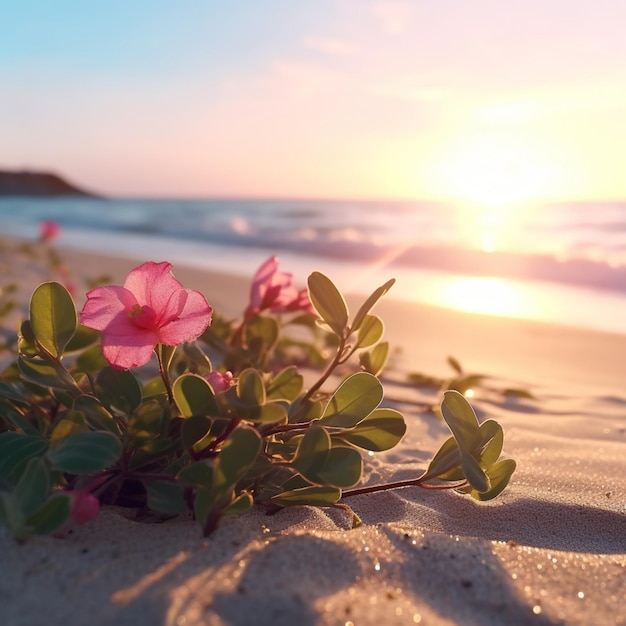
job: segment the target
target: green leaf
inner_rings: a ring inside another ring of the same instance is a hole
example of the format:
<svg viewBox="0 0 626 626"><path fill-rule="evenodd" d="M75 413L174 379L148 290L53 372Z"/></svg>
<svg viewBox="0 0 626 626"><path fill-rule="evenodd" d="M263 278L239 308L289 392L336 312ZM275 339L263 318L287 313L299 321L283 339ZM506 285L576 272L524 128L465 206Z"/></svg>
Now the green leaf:
<svg viewBox="0 0 626 626"><path fill-rule="evenodd" d="M48 495L50 488L50 476L47 468L42 459L37 457L30 459L15 489L15 496L24 517L27 518L35 513L44 503Z"/></svg>
<svg viewBox="0 0 626 626"><path fill-rule="evenodd" d="M31 357L38 356L39 351L32 328L31 320L24 320L20 327L20 332L18 338L18 348L20 355Z"/></svg>
<svg viewBox="0 0 626 626"><path fill-rule="evenodd" d="M280 401L272 401L260 406L236 405L233 408L241 418L259 424L268 424L286 421L287 417L287 403Z"/></svg>
<svg viewBox="0 0 626 626"><path fill-rule="evenodd" d="M45 535L53 532L63 526L69 520L72 509L72 500L68 494L56 493L50 496L43 506L38 509L27 521L27 525L34 533Z"/></svg>
<svg viewBox="0 0 626 626"><path fill-rule="evenodd" d="M442 445L429 464L428 468L420 478L425 481L437 478L444 480L453 481L464 480L464 475L461 466L461 460L458 443L452 435Z"/></svg>
<svg viewBox="0 0 626 626"><path fill-rule="evenodd" d="M491 487L490 479L478 462L469 452L462 447L459 448L461 459L461 468L466 479L475 490L481 493L484 493L489 491Z"/></svg>
<svg viewBox="0 0 626 626"><path fill-rule="evenodd" d="M308 428L301 439L291 464L304 476L308 479L312 478L313 482L317 482L316 477L326 464L331 448L331 440L329 435L325 428L319 425L315 424Z"/></svg>
<svg viewBox="0 0 626 626"><path fill-rule="evenodd" d="M283 370L272 379L266 390L268 400L285 400L291 402L295 400L301 393L303 386L303 376L300 374L295 366L290 366Z"/></svg>
<svg viewBox="0 0 626 626"><path fill-rule="evenodd" d="M83 415L79 412L71 410L66 413L65 417L56 422L49 437L49 444L53 446L74 432L87 432L89 429L86 421Z"/></svg>
<svg viewBox="0 0 626 626"><path fill-rule="evenodd" d="M98 396L105 405L118 412L124 415L128 415L140 406L142 399L142 391L141 384L133 373L129 370L121 370L110 367L106 367L99 372L96 378L96 384L98 391Z"/></svg>
<svg viewBox="0 0 626 626"><path fill-rule="evenodd" d="M169 515L177 515L187 511L187 505L184 495L184 487L176 482L157 481L143 481L147 494L147 506L154 511Z"/></svg>
<svg viewBox="0 0 626 626"><path fill-rule="evenodd" d="M111 414L101 403L97 398L87 395L82 395L74 400L73 405L73 409L83 415L89 425L96 430L109 430L114 433L118 432L116 422Z"/></svg>
<svg viewBox="0 0 626 626"><path fill-rule="evenodd" d="M62 471L74 474L92 474L108 468L118 460L122 452L122 444L118 437L109 432L99 431L74 433L62 440L47 452L47 457L53 465Z"/></svg>
<svg viewBox="0 0 626 626"><path fill-rule="evenodd" d="M262 378L260 374L256 369L250 368L243 370L238 378L236 389L237 396L242 404L250 406L260 406L266 403L266 393Z"/></svg>
<svg viewBox="0 0 626 626"><path fill-rule="evenodd" d="M487 476L489 477L491 485L487 491L483 492L473 489L469 492L472 497L478 500L484 501L492 499L499 495L508 484L510 479L516 468L516 462L512 459L504 459L494 464L486 470Z"/></svg>
<svg viewBox="0 0 626 626"><path fill-rule="evenodd" d="M225 440L218 456L215 461L214 474L214 487L222 491L226 488L234 486L241 477L245 474L255 461L261 450L262 440L256 429L245 425L239 425Z"/></svg>
<svg viewBox="0 0 626 626"><path fill-rule="evenodd" d="M213 477L214 475L213 468L203 461L189 464L178 473L177 478L180 482L198 487L204 487L210 489L213 483Z"/></svg>
<svg viewBox="0 0 626 626"><path fill-rule="evenodd" d="M148 438L155 438L159 436L163 427L164 417L165 417L163 407L157 399L153 398L146 401L138 407L130 417L128 421L128 434L132 437L143 439Z"/></svg>
<svg viewBox="0 0 626 626"><path fill-rule="evenodd" d="M298 505L329 506L338 501L341 497L341 490L337 488L326 486L310 486L283 492L272 497L271 501L277 505L284 507Z"/></svg>
<svg viewBox="0 0 626 626"><path fill-rule="evenodd" d="M0 403L0 414L4 418L16 429L21 431L25 434L30 435L39 436L40 434L39 430L28 421L22 414L15 410L6 408Z"/></svg>
<svg viewBox="0 0 626 626"><path fill-rule="evenodd" d="M175 380L172 388L175 402L184 419L193 416L215 416L219 415L219 411L213 391L209 383L203 378L194 374L187 374L181 376Z"/></svg>
<svg viewBox="0 0 626 626"><path fill-rule="evenodd" d="M308 279L309 296L314 307L320 316L339 337L343 337L347 327L348 317L348 309L345 300L339 291L329 278L319 272L313 272Z"/></svg>
<svg viewBox="0 0 626 626"><path fill-rule="evenodd" d="M383 285L375 290L362 305L359 309L352 324L351 329L354 332L359 329L365 317L381 297L392 287L395 282L395 279L391 279Z"/></svg>
<svg viewBox="0 0 626 626"><path fill-rule="evenodd" d="M267 350L274 346L279 337L279 325L275 318L259 315L252 316L245 325L245 340L248 346L253 350L258 353L264 350Z"/></svg>
<svg viewBox="0 0 626 626"><path fill-rule="evenodd" d="M56 358L61 357L66 346L75 333L78 323L76 311L72 297L64 286L55 282L45 282L35 289L30 302L30 319L33 333L37 341L46 352Z"/></svg>
<svg viewBox="0 0 626 626"><path fill-rule="evenodd" d="M76 369L87 372L96 372L108 366L109 364L105 357L103 356L100 344L96 344L79 354L75 362Z"/></svg>
<svg viewBox="0 0 626 626"><path fill-rule="evenodd" d="M41 456L47 448L48 444L41 436L29 435L19 433L11 431L0 433L0 479L9 480L14 471L20 464L25 463L31 458Z"/></svg>
<svg viewBox="0 0 626 626"><path fill-rule="evenodd" d="M494 420L486 420L480 426L481 441L480 454L480 466L486 469L493 465L499 458L502 452L504 435L503 430L500 424Z"/></svg>
<svg viewBox="0 0 626 626"><path fill-rule="evenodd" d="M13 387L8 383L0 379L0 398L20 403L26 402L26 399L19 391Z"/></svg>
<svg viewBox="0 0 626 626"><path fill-rule="evenodd" d="M382 372L387 362L389 350L389 342L381 342L370 351L361 353L359 356L359 360L362 367L368 372L377 377Z"/></svg>
<svg viewBox="0 0 626 626"><path fill-rule="evenodd" d="M336 446L330 449L325 465L318 474L315 482L340 488L347 488L352 487L359 483L361 479L363 467L363 463L361 455L358 451L351 447Z"/></svg>
<svg viewBox="0 0 626 626"><path fill-rule="evenodd" d="M196 449L196 444L205 438L211 431L213 423L211 419L203 415L193 415L183 420L181 427L181 440L184 448L188 450L192 449ZM210 443L207 439L206 444ZM209 438L214 440L214 437ZM204 448L201 445L200 449Z"/></svg>
<svg viewBox="0 0 626 626"><path fill-rule="evenodd" d="M222 512L225 515L233 515L242 513L247 511L252 508L254 501L250 493L246 492L243 492L232 501Z"/></svg>
<svg viewBox="0 0 626 626"><path fill-rule="evenodd" d="M373 451L380 451L389 450L399 443L406 431L406 425L403 415L394 409L384 408L377 408L368 416L352 429L343 431L336 436L340 439L360 448Z"/></svg>
<svg viewBox="0 0 626 626"><path fill-rule="evenodd" d="M43 360L43 359L20 356L17 362L21 377L25 380L45 388L50 388L68 392L73 396L82 395L82 391L78 387L74 379L63 366L53 361Z"/></svg>
<svg viewBox="0 0 626 626"><path fill-rule="evenodd" d="M97 342L100 336L100 332L86 327L80 324L76 327L76 332L68 343L65 348L66 353L77 351L81 351Z"/></svg>
<svg viewBox="0 0 626 626"><path fill-rule="evenodd" d="M380 340L384 331L384 325L381 319L377 316L368 314L364 318L358 332L358 339L356 344L358 348L365 348L373 345Z"/></svg>
<svg viewBox="0 0 626 626"><path fill-rule="evenodd" d="M336 426L346 428L351 428L355 426L372 412L382 402L383 388L379 380L374 376L365 372L358 372L347 378L338 388L328 402L320 421L326 426Z"/></svg>
<svg viewBox="0 0 626 626"><path fill-rule="evenodd" d="M444 397L441 404L441 409L443 417L458 443L460 448L469 452L470 454L478 448L480 441L479 424L473 409L469 403L461 393L452 390L444 391Z"/></svg>

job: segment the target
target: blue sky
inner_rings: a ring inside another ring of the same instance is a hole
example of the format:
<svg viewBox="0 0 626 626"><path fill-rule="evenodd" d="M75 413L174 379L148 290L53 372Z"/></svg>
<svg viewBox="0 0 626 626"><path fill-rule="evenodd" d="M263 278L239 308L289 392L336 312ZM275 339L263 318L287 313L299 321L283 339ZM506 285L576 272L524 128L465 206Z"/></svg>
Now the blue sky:
<svg viewBox="0 0 626 626"><path fill-rule="evenodd" d="M111 195L166 196L261 196L454 198L493 204L552 198L626 198L625 154L626 150L626 3L616 0L547 0L543 2L479 0L351 0L303 2L281 0L212 2L174 1L23 1L0 5L0 167L53 169L84 185Z"/></svg>

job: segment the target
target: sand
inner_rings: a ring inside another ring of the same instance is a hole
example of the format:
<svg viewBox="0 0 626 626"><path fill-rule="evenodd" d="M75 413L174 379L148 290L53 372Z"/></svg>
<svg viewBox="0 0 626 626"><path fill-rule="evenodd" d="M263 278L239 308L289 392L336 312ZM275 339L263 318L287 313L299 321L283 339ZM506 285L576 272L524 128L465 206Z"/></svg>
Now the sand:
<svg viewBox="0 0 626 626"><path fill-rule="evenodd" d="M225 520L214 535L205 540L190 519L148 524L133 520L133 511L105 507L97 518L63 539L37 537L20 546L0 529L0 625L5 626L122 626L279 625L516 624L624 624L626 618L626 336L561 327L431 308L394 299L393 290L375 310L386 322L385 336L396 348L384 381L387 402L405 412L409 432L398 448L365 459L365 484L416 477L447 435L445 426L421 407L436 400L436 392L410 385L406 374L417 371L440 376L451 374L445 358L452 354L470 371L488 374L487 389L477 389L472 402L480 418L494 417L505 429L505 452L519 464L507 490L493 502L479 503L458 494L408 488L352 498L348 501L365 523L353 531L342 512L305 508L285 510L269 517L259 510ZM175 267L175 275L187 286L202 290L216 310L234 316L246 305L247 280ZM118 283L137 262L61 250L74 282L106 273ZM4 237L3 274L21 280L23 300L43 276L35 261L18 260L6 253L17 242ZM508 387L528 388L537 399L506 398L498 391Z"/></svg>

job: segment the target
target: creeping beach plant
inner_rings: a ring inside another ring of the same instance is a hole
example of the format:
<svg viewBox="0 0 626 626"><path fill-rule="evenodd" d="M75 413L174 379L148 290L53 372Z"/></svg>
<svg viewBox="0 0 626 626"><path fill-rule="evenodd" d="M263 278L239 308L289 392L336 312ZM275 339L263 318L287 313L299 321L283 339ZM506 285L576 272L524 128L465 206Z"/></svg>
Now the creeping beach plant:
<svg viewBox="0 0 626 626"><path fill-rule="evenodd" d="M395 447L406 432L403 414L385 405L380 377L388 356L388 344L382 340L384 324L371 310L395 281L380 286L352 316L342 295L328 277L316 271L309 276L307 289L296 289L291 275L280 271L273 256L254 274L249 301L240 321L227 320L214 312L202 293L182 287L167 262L146 262L130 272L123 285L91 289L79 318L70 292L60 282L44 282L33 293L28 317L21 325L14 361L0 374L0 522L19 540L34 534L62 534L95 516L103 503L146 508L166 517L190 511L206 536L226 517L259 505L271 513L293 505L337 507L349 513L354 526L361 522L344 499L380 490L411 486L456 489L482 501L497 496L507 484L516 464L502 457L503 431L493 419L480 424L466 398L455 390L445 391L440 411L452 432L425 470L408 481L359 487L363 471L363 451L378 452ZM294 326L301 328L296 340L285 331Z"/></svg>

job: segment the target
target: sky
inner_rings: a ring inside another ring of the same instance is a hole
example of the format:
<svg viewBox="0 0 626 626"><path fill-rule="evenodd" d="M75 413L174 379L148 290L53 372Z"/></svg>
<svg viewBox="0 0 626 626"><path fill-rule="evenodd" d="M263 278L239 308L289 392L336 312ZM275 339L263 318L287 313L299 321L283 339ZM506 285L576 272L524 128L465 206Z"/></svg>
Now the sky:
<svg viewBox="0 0 626 626"><path fill-rule="evenodd" d="M52 170L93 191L122 197L282 197L452 199L489 204L553 200L626 199L626 3L622 0L283 0L90 0L0 1L0 168Z"/></svg>

